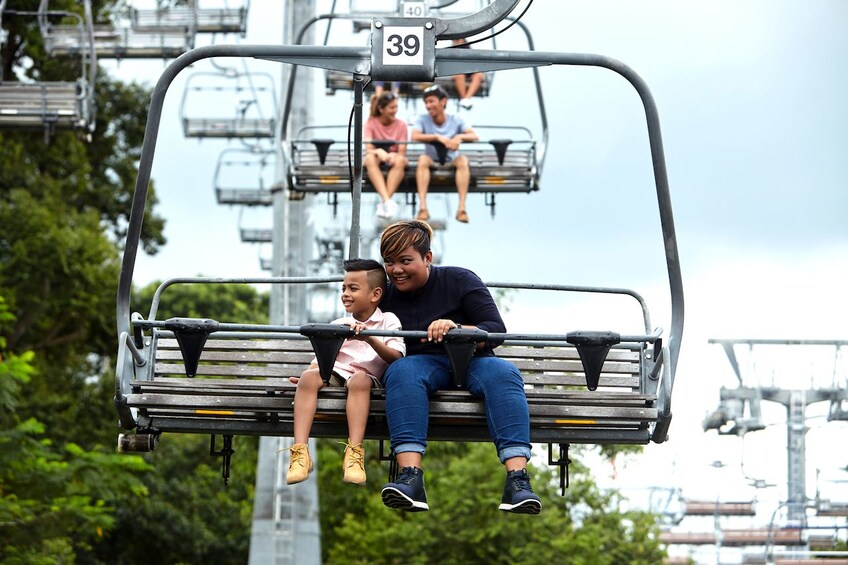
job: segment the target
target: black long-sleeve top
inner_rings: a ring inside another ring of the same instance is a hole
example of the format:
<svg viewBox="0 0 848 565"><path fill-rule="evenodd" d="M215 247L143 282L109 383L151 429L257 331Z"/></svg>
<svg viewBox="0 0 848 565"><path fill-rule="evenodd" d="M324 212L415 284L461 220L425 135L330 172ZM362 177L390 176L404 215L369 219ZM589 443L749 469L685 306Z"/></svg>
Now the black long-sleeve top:
<svg viewBox="0 0 848 565"><path fill-rule="evenodd" d="M381 310L394 313L400 320L403 330L426 330L435 319L449 319L458 324L475 326L482 330L501 333L506 332L505 325L493 298L487 287L477 275L468 269L457 267L431 265L428 279L424 286L412 292L400 292L390 284L380 304ZM421 343L417 340L406 339L407 355L427 353L434 354L445 354L444 344L438 343ZM476 351L475 355L493 355L492 344L487 343L485 347Z"/></svg>

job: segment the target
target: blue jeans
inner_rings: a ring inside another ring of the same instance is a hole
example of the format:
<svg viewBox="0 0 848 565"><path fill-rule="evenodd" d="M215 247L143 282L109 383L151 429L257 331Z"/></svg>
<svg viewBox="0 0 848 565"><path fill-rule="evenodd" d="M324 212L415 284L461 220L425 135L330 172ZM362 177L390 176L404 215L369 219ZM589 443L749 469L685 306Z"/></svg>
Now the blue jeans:
<svg viewBox="0 0 848 565"><path fill-rule="evenodd" d="M413 452L425 453L429 412L428 398L437 390L455 388L448 357L444 355L430 355L420 354L401 358L390 364L383 378L386 394L386 412L391 439L391 446L394 453ZM529 411L522 378L517 368L509 362L494 356L472 357L468 369L465 389L476 397L484 399L488 428L501 461L518 456L530 458L531 448L529 437Z"/></svg>

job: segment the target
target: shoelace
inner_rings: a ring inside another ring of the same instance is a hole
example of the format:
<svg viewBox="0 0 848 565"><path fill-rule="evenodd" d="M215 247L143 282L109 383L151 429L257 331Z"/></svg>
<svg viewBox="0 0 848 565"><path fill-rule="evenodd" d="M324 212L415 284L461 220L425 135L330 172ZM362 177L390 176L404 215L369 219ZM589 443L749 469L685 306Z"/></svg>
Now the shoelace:
<svg viewBox="0 0 848 565"><path fill-rule="evenodd" d="M533 492L530 482L529 477L525 474L520 475L513 475L511 478L515 491L522 490Z"/></svg>
<svg viewBox="0 0 848 565"><path fill-rule="evenodd" d="M415 473L413 467L405 467L401 469L401 471L396 482L400 484L412 484L415 480Z"/></svg>
<svg viewBox="0 0 848 565"><path fill-rule="evenodd" d="M350 462L348 466L358 465L364 471L364 449L360 446L356 446L352 445L347 442L338 442L346 446L346 448L350 449Z"/></svg>
<svg viewBox="0 0 848 565"><path fill-rule="evenodd" d="M293 465L298 464L302 467L306 467L306 459L307 447L300 447L293 445L283 449L278 450L277 453L279 453L286 450L290 451L290 467L295 466Z"/></svg>

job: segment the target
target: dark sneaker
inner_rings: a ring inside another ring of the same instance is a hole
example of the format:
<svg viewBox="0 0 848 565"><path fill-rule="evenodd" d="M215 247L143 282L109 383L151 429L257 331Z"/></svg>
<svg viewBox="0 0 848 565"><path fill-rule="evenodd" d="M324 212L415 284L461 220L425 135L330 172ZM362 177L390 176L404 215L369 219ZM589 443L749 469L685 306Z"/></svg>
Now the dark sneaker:
<svg viewBox="0 0 848 565"><path fill-rule="evenodd" d="M525 469L508 472L502 498L499 510L516 513L527 514L539 514L541 510L541 503L540 499L533 491L530 482L530 478Z"/></svg>
<svg viewBox="0 0 848 565"><path fill-rule="evenodd" d="M402 467L396 482L386 483L382 490L382 502L388 507L412 512L427 511L429 507L426 500L426 494L424 485L423 470L416 467Z"/></svg>

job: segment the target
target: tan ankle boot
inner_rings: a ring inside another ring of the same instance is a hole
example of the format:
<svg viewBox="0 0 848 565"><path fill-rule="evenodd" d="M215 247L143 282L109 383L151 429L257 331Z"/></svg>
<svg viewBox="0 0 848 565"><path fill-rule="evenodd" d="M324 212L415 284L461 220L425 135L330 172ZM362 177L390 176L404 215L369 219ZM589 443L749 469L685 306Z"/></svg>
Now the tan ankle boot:
<svg viewBox="0 0 848 565"><path fill-rule="evenodd" d="M345 449L343 465L344 477L344 482L362 485L366 484L366 477L364 461L365 454L364 447L361 443L358 445L350 445L349 439Z"/></svg>
<svg viewBox="0 0 848 565"><path fill-rule="evenodd" d="M295 484L303 481L307 478L309 473L313 470L313 464L309 452L307 443L296 443L289 448L290 454L290 463L287 474L287 484Z"/></svg>

